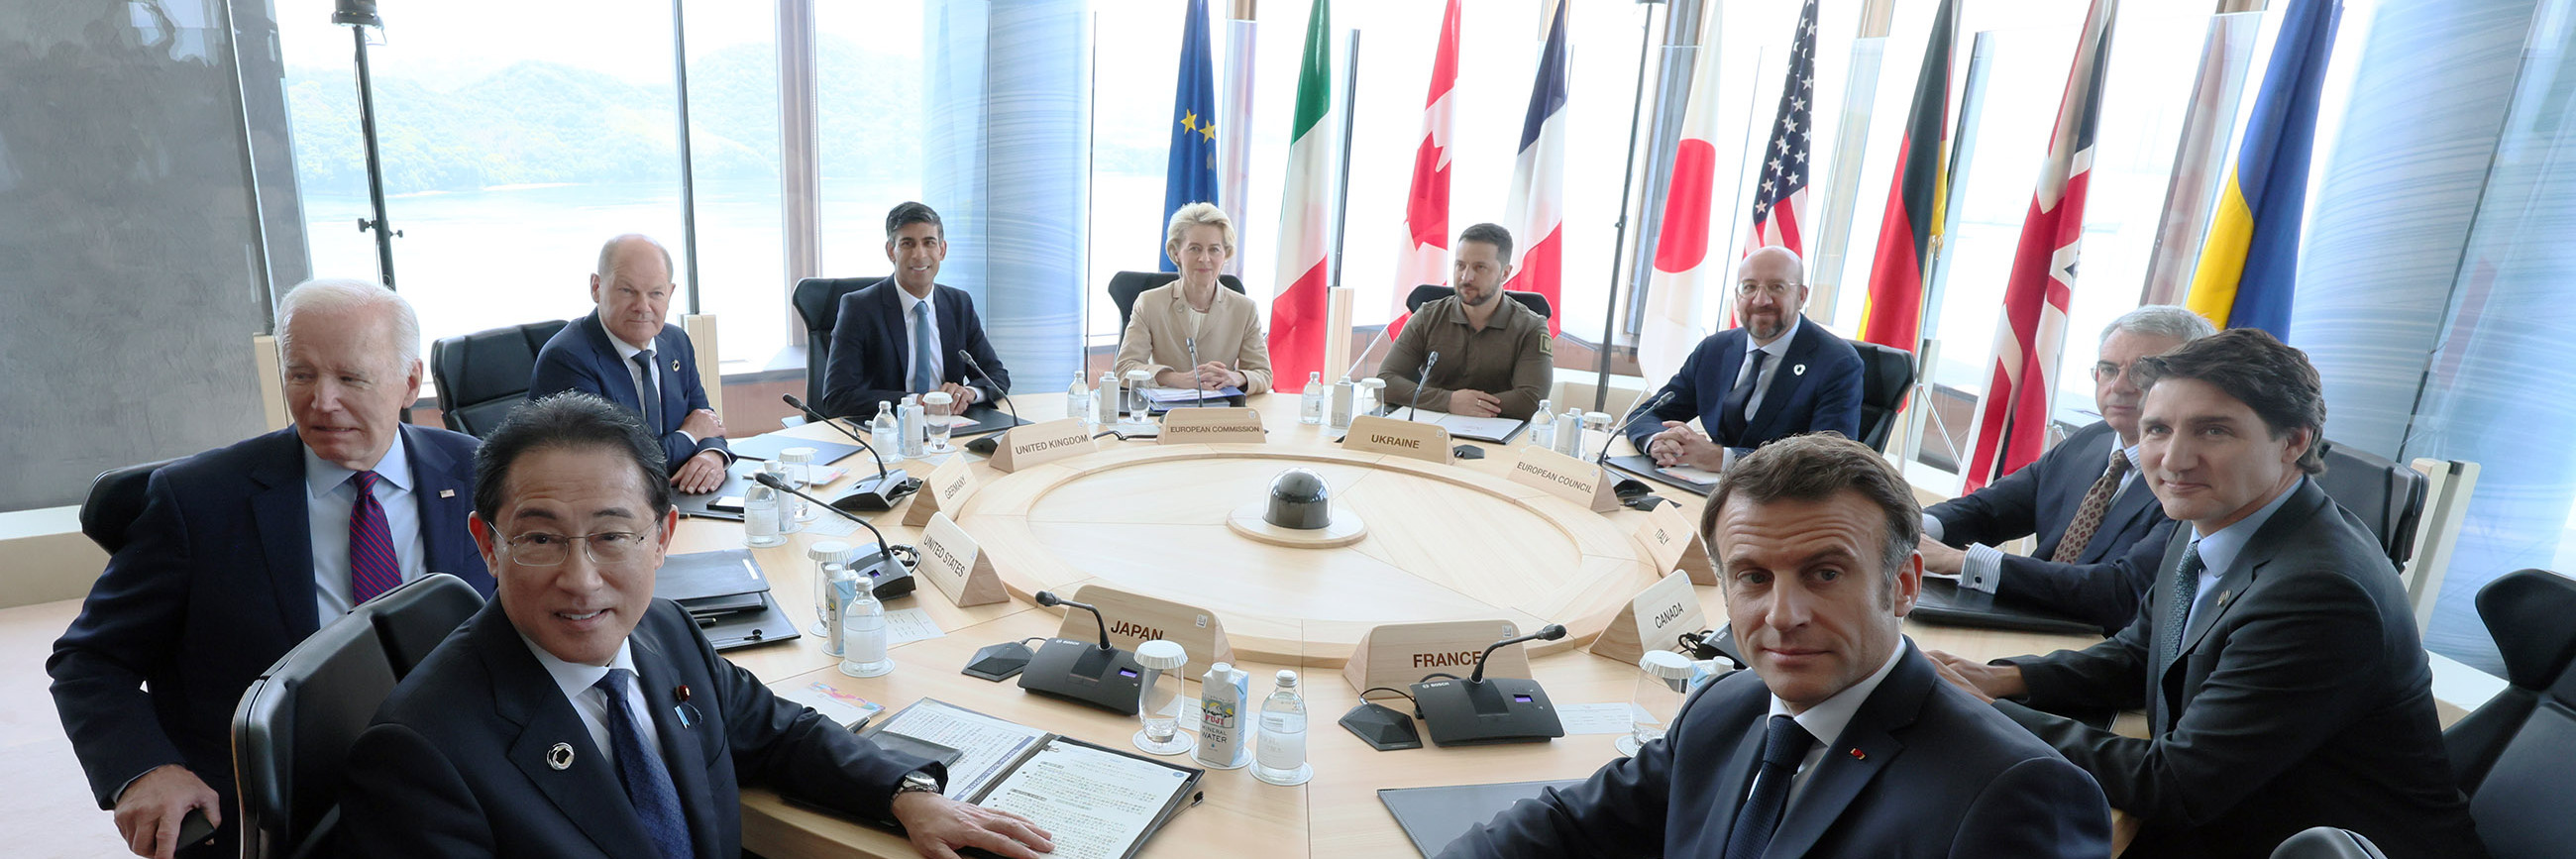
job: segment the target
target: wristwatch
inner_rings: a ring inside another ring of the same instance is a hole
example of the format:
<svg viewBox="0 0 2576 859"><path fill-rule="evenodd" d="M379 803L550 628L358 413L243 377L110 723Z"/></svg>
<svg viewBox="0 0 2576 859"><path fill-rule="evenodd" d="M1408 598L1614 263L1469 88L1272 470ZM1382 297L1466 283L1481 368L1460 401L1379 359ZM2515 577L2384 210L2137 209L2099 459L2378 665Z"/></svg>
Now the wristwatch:
<svg viewBox="0 0 2576 859"><path fill-rule="evenodd" d="M941 789L938 780L924 771L917 770L904 775L898 785L895 796L900 796L907 793L939 793Z"/></svg>

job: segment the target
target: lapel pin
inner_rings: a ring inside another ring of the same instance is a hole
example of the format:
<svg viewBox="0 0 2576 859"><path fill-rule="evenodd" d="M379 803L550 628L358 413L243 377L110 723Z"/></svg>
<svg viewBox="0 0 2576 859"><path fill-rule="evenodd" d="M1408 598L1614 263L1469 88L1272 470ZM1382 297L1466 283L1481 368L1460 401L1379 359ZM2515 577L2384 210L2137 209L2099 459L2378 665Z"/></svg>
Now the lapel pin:
<svg viewBox="0 0 2576 859"><path fill-rule="evenodd" d="M1793 366L1793 376L1803 376L1807 368L1805 364L1798 364Z"/></svg>
<svg viewBox="0 0 2576 859"><path fill-rule="evenodd" d="M568 743L556 743L546 752L546 761L551 768L558 771L567 770L571 765L575 756L573 748Z"/></svg>
<svg viewBox="0 0 2576 859"><path fill-rule="evenodd" d="M683 684L675 687L673 690L676 702L685 703L691 699L691 690L687 685Z"/></svg>
<svg viewBox="0 0 2576 859"><path fill-rule="evenodd" d="M1848 754L1856 761L1866 761L1866 754L1861 750L1855 747L1848 750Z"/></svg>
<svg viewBox="0 0 2576 859"><path fill-rule="evenodd" d="M443 499L449 499L455 497L455 491L452 489L441 489L438 496Z"/></svg>
<svg viewBox="0 0 2576 859"><path fill-rule="evenodd" d="M2234 593L2231 589L2226 591L2222 591L2217 600L2217 606L2223 607L2228 604Z"/></svg>
<svg viewBox="0 0 2576 859"><path fill-rule="evenodd" d="M671 370L674 372L680 372L680 364L675 358L671 364Z"/></svg>

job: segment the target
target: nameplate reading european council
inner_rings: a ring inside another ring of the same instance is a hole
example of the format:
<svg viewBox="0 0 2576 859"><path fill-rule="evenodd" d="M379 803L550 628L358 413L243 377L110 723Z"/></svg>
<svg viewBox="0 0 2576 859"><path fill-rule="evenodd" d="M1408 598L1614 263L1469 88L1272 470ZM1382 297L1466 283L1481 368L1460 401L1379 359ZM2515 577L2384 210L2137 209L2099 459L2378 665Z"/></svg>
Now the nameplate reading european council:
<svg viewBox="0 0 2576 859"><path fill-rule="evenodd" d="M1370 416L1361 416L1353 419L1343 443L1344 449L1390 454L1447 465L1453 456L1448 430L1437 425Z"/></svg>
<svg viewBox="0 0 2576 859"><path fill-rule="evenodd" d="M1083 422L1078 418L1066 418L1021 426L1006 432L989 463L996 470L1007 472L1047 462L1097 451L1097 444L1089 435Z"/></svg>
<svg viewBox="0 0 2576 859"><path fill-rule="evenodd" d="M1584 506L1597 513L1618 509L1619 501L1604 470L1595 464L1533 445L1519 448L1519 457L1512 467L1508 477L1514 482L1543 489L1554 495Z"/></svg>
<svg viewBox="0 0 2576 859"><path fill-rule="evenodd" d="M953 457L930 471L903 518L903 524L909 527L919 527L928 522L933 512L958 511L980 486L968 460L964 457Z"/></svg>

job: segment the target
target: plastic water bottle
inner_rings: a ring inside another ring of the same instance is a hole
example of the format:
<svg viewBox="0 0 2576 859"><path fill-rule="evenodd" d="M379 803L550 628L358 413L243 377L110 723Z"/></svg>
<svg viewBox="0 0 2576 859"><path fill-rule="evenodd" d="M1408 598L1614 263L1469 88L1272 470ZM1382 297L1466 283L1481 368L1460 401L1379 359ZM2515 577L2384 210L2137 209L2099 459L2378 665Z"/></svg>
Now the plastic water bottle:
<svg viewBox="0 0 2576 859"><path fill-rule="evenodd" d="M1554 424L1551 400L1542 399L1534 412L1529 430L1530 434L1528 443L1553 450L1554 446Z"/></svg>
<svg viewBox="0 0 2576 859"><path fill-rule="evenodd" d="M744 530L747 546L757 548L782 546L786 541L781 532L781 513L779 493L765 484L753 483L746 489L744 497Z"/></svg>
<svg viewBox="0 0 2576 859"><path fill-rule="evenodd" d="M1307 425L1320 425L1323 420L1326 403L1326 388L1321 381L1319 371L1310 371L1309 379L1302 393L1300 423Z"/></svg>
<svg viewBox="0 0 2576 859"><path fill-rule="evenodd" d="M1087 428L1095 412L1090 402L1091 393L1080 371L1076 371L1066 393L1065 414L1069 417L1079 417L1084 418Z"/></svg>
<svg viewBox="0 0 2576 859"><path fill-rule="evenodd" d="M1119 405L1120 397L1117 377L1113 373L1103 372L1093 392L1094 407L1098 410L1091 429L1096 433L1100 428L1115 424L1119 418Z"/></svg>
<svg viewBox="0 0 2576 859"><path fill-rule="evenodd" d="M922 458L925 454L925 441L927 414L918 394L907 394L899 408L900 451L905 458Z"/></svg>
<svg viewBox="0 0 2576 859"><path fill-rule="evenodd" d="M900 437L898 420L894 409L889 401L879 401L875 417L870 422L870 444L877 452L877 456L891 458L899 456Z"/></svg>
<svg viewBox="0 0 2576 859"><path fill-rule="evenodd" d="M873 581L869 577L852 575L845 585L835 584L842 594L843 653L840 669L845 675L857 677L875 677L891 673L895 666L888 656L888 634L883 605L873 594Z"/></svg>
<svg viewBox="0 0 2576 859"><path fill-rule="evenodd" d="M1308 718L1306 706L1298 690L1298 677L1294 671L1283 669L1277 673L1275 690L1262 704L1256 758L1253 768L1253 776L1266 783L1285 786L1302 784L1311 779L1312 771L1306 760L1306 738Z"/></svg>

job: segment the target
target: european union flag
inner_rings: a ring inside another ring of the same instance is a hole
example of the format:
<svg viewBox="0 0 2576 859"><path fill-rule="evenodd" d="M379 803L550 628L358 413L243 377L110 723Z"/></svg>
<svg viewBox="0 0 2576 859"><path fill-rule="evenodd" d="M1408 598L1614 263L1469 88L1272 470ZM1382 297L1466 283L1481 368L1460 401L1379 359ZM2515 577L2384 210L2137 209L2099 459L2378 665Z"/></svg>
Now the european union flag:
<svg viewBox="0 0 2576 859"><path fill-rule="evenodd" d="M1185 16L1182 50L1179 63L1163 218L1155 227L1160 271L1177 272L1176 263L1165 253L1162 240L1171 215L1181 207L1194 202L1218 203L1215 125L1216 110L1206 0L1191 0Z"/></svg>

